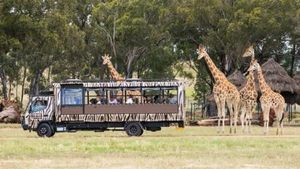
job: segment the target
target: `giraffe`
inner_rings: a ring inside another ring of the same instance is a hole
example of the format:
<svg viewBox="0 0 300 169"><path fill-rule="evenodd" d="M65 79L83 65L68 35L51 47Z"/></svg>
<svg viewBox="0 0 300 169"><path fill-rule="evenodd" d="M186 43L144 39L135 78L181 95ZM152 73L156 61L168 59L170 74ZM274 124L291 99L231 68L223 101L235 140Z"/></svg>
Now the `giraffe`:
<svg viewBox="0 0 300 169"><path fill-rule="evenodd" d="M224 134L225 122L225 111L226 105L227 105L230 115L230 133L232 133L232 129L233 123L234 121L234 133L236 133L237 119L240 100L240 95L235 85L228 81L226 77L216 66L211 59L207 52L205 47L201 45L199 45L199 47L197 51L198 56L198 60L204 58L212 75L214 79L215 83L213 87L213 95L217 106L218 116L218 132L220 132L221 128L220 123L222 118L222 131Z"/></svg>
<svg viewBox="0 0 300 169"><path fill-rule="evenodd" d="M254 112L257 105L257 99L258 95L255 86L255 82L254 73L253 71L249 71L247 77L246 85L238 92L240 92L241 100L240 106L241 113L240 118L242 127L242 131L245 132L245 129L246 127L246 132L249 133L251 132L251 124L252 116ZM251 58L250 68L253 63L254 63L255 58L254 53L253 46L251 46L247 48L242 56L243 57L251 57ZM244 123L245 125L245 127L244 128Z"/></svg>
<svg viewBox="0 0 300 169"><path fill-rule="evenodd" d="M107 54L104 54L104 56L102 56L103 61L103 65L107 65L109 71L113 79L113 80L118 81L125 81L125 78L120 75L114 67L111 61L111 57Z"/></svg>
<svg viewBox="0 0 300 169"><path fill-rule="evenodd" d="M109 71L113 79L113 80L121 82L119 81L125 81L125 78L117 72L117 71L114 67L111 61L111 57L107 54L104 54L104 56L102 56L103 62L102 64L105 65L107 65ZM138 96L141 96L141 92L137 90L130 90L132 91L127 91L127 95L129 96L131 95L135 98L137 98L139 103L140 103L141 98ZM118 95L121 95L119 92Z"/></svg>
<svg viewBox="0 0 300 169"><path fill-rule="evenodd" d="M274 92L266 82L262 72L262 70L260 66L257 62L257 60L254 60L253 64L249 67L248 71L252 71L256 70L258 74L258 76L259 86L262 94L260 98L261 107L263 112L264 126L264 134L268 134L269 117L269 113L271 109L274 110L277 120L278 120L276 134L278 135L283 133L283 128L284 108L285 102L284 97L280 94L276 92ZM280 129L280 134L279 131L279 127Z"/></svg>

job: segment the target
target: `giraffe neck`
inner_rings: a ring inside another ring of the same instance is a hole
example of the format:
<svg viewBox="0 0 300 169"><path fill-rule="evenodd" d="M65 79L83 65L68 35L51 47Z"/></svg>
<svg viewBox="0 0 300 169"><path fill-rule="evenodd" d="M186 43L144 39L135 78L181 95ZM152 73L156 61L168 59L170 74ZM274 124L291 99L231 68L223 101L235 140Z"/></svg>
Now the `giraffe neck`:
<svg viewBox="0 0 300 169"><path fill-rule="evenodd" d="M218 69L211 59L208 54L204 56L204 58L212 75L216 83L220 83L224 82L225 79L226 81L226 78L224 74Z"/></svg>
<svg viewBox="0 0 300 169"><path fill-rule="evenodd" d="M109 71L113 79L113 80L120 81L126 80L117 72L117 71L114 67L111 62L109 62L107 63Z"/></svg>
<svg viewBox="0 0 300 169"><path fill-rule="evenodd" d="M262 94L271 92L272 91L268 84L267 84L263 75L262 70L258 70L257 73L258 71L258 77L260 89L262 93Z"/></svg>
<svg viewBox="0 0 300 169"><path fill-rule="evenodd" d="M250 77L247 77L246 85L245 86L246 88L250 88L255 89L255 88L254 73L251 71L250 71L248 76Z"/></svg>

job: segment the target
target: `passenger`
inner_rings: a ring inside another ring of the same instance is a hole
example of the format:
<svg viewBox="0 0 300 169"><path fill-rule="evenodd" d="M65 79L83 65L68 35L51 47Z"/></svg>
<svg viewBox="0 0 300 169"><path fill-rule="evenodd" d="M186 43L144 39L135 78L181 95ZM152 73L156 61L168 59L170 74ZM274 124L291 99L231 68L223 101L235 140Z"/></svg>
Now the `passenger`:
<svg viewBox="0 0 300 169"><path fill-rule="evenodd" d="M97 99L97 103L95 104L102 104L101 99L99 96Z"/></svg>
<svg viewBox="0 0 300 169"><path fill-rule="evenodd" d="M169 97L169 103L172 104L177 104L177 96L172 94L170 94Z"/></svg>
<svg viewBox="0 0 300 169"><path fill-rule="evenodd" d="M97 99L96 98L92 98L91 100L90 98L90 104L97 104Z"/></svg>
<svg viewBox="0 0 300 169"><path fill-rule="evenodd" d="M154 103L159 103L159 97L160 96L156 95L154 97Z"/></svg>
<svg viewBox="0 0 300 169"><path fill-rule="evenodd" d="M31 111L33 112L37 112L42 110L46 108L45 102L44 104L41 100L37 100L39 101L36 101L34 105L31 107Z"/></svg>
<svg viewBox="0 0 300 169"><path fill-rule="evenodd" d="M134 103L133 100L133 96L131 95L129 95L129 97L126 102L126 104L133 104Z"/></svg>
<svg viewBox="0 0 300 169"><path fill-rule="evenodd" d="M109 104L118 104L118 102L116 98L115 97L111 97L109 101Z"/></svg>

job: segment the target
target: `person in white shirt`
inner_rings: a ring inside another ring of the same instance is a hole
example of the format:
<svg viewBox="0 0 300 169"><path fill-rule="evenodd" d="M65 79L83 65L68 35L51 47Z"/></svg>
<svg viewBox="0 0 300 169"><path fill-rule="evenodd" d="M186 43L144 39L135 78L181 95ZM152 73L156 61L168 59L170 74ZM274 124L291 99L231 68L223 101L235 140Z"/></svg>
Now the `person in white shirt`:
<svg viewBox="0 0 300 169"><path fill-rule="evenodd" d="M172 94L170 94L169 101L170 104L177 104L177 96Z"/></svg>
<svg viewBox="0 0 300 169"><path fill-rule="evenodd" d="M133 104L134 102L133 103L133 98L131 94L127 100L126 99L126 104Z"/></svg>
<svg viewBox="0 0 300 169"><path fill-rule="evenodd" d="M118 102L116 98L115 97L111 97L109 101L109 104L118 104Z"/></svg>

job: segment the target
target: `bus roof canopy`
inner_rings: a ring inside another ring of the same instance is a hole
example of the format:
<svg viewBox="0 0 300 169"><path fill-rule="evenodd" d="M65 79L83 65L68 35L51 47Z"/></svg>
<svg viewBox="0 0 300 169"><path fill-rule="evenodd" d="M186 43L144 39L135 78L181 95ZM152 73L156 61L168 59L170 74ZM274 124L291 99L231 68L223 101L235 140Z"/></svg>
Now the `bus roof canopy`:
<svg viewBox="0 0 300 169"><path fill-rule="evenodd" d="M52 84L56 87L63 85L65 86L70 85L81 85L86 88L103 87L112 87L116 88L139 87L173 87L182 86L183 84L184 83L176 80L172 80L170 81L119 81L101 82L88 82L74 81L58 83L56 83Z"/></svg>

